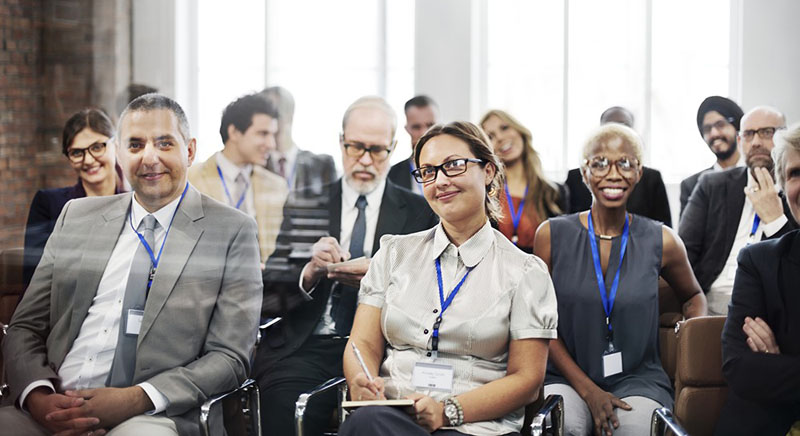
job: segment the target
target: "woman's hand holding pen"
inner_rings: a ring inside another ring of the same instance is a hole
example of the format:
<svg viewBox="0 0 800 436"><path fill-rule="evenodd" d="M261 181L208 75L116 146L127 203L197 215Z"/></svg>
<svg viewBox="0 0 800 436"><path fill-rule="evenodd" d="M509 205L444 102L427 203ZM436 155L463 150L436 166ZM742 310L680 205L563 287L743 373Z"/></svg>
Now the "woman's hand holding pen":
<svg viewBox="0 0 800 436"><path fill-rule="evenodd" d="M381 377L374 377L372 381L370 381L365 373L362 372L357 374L352 383L350 395L352 401L379 400L385 400L384 381Z"/></svg>

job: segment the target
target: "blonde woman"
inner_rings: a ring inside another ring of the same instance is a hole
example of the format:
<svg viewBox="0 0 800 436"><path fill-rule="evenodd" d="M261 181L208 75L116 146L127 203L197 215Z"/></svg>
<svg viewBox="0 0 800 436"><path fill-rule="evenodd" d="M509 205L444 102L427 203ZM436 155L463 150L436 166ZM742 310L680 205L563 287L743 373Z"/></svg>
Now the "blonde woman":
<svg viewBox="0 0 800 436"><path fill-rule="evenodd" d="M516 245L527 253L532 251L535 232L540 223L551 217L568 212L568 193L565 187L547 180L543 173L541 162L538 154L532 145L532 135L530 131L509 114L501 110L492 110L483 116L480 123L493 145L495 154L499 157L505 167L506 181L501 193L500 200L504 217L497 223L498 229Z"/></svg>

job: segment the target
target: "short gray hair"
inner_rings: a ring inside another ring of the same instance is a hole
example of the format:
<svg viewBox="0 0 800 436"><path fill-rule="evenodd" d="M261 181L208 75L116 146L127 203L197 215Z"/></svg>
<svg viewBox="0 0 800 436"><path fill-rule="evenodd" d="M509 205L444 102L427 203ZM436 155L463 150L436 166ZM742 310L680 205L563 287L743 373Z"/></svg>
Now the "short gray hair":
<svg viewBox="0 0 800 436"><path fill-rule="evenodd" d="M800 123L796 123L785 130L778 130L773 139L774 143L774 147L772 151L772 157L775 164L775 175L778 185L783 188L786 182L786 150L792 149L800 153Z"/></svg>
<svg viewBox="0 0 800 436"><path fill-rule="evenodd" d="M342 132L344 132L345 127L352 112L357 109L364 108L371 108L380 110L386 114L391 120L391 139L394 140L397 124L397 118L394 109L390 106L386 100L379 96L366 96L358 99L347 108L344 114L342 122Z"/></svg>
<svg viewBox="0 0 800 436"><path fill-rule="evenodd" d="M154 93L148 93L136 98L129 103L120 116L115 137L120 137L120 129L123 123L124 118L131 112L147 112L157 110L168 110L174 114L177 120L180 133L187 145L191 138L190 130L188 120L181 106L176 102L170 98L160 94Z"/></svg>

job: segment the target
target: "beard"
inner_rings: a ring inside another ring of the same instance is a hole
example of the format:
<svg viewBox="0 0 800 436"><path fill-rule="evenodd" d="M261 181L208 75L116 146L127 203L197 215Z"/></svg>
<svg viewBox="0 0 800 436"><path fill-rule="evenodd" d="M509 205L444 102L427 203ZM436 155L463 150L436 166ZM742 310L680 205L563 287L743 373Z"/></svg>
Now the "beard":
<svg viewBox="0 0 800 436"><path fill-rule="evenodd" d="M709 147L713 153L714 153L718 160L722 161L727 159L734 155L737 150L737 146L734 140L722 136L718 137L712 138L709 144ZM720 139L729 146L725 149L715 149L713 145L716 139Z"/></svg>
<svg viewBox="0 0 800 436"><path fill-rule="evenodd" d="M752 173L755 168L761 167L767 169L774 178L774 162L769 151L762 148L756 148L750 150L746 157L746 164ZM755 174L753 174L754 178Z"/></svg>

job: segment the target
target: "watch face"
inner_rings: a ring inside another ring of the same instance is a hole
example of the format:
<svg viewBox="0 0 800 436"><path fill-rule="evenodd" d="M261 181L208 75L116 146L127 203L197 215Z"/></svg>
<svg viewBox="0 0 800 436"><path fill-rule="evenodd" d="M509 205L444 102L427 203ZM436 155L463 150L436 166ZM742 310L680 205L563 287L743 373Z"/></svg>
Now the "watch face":
<svg viewBox="0 0 800 436"><path fill-rule="evenodd" d="M451 421L457 418L458 414L458 412L457 407L453 404L447 404L445 407L444 412L445 414Z"/></svg>

